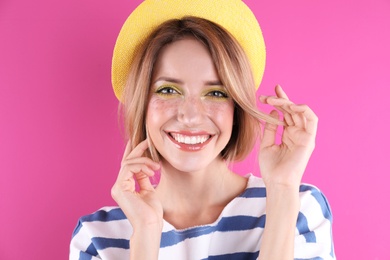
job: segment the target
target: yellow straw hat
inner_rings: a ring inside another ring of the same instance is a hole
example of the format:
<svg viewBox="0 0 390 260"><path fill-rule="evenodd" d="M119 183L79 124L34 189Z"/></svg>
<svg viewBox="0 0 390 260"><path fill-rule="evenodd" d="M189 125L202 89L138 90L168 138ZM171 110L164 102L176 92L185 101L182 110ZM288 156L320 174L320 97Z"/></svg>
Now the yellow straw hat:
<svg viewBox="0 0 390 260"><path fill-rule="evenodd" d="M123 25L116 42L113 55L112 64L112 84L116 97L121 100L122 95L135 54L137 46L145 40L159 25L168 20L173 19L179 19L185 16L194 16L206 19L216 23L231 33L240 44L245 52L251 65L256 88L259 86L264 72L265 64L265 46L264 41L260 27L256 18L250 9L240 0L145 0L132 12Z"/></svg>

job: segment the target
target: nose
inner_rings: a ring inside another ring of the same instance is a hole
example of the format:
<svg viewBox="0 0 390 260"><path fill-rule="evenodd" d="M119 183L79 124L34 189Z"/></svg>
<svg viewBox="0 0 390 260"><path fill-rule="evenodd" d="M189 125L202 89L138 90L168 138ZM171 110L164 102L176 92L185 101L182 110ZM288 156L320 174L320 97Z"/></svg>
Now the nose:
<svg viewBox="0 0 390 260"><path fill-rule="evenodd" d="M205 112L204 104L203 104L201 99L198 97L185 97L182 101L178 109L178 121L182 123L188 127L192 127L200 124L204 116Z"/></svg>

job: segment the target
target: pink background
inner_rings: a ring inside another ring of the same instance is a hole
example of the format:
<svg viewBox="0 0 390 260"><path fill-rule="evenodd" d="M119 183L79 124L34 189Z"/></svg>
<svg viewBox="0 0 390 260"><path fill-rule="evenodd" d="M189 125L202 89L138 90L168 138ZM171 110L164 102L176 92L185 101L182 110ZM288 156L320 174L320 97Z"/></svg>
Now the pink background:
<svg viewBox="0 0 390 260"><path fill-rule="evenodd" d="M67 259L69 242L78 217L96 210L102 206L115 204L110 197L110 189L116 177L124 145L117 121L117 102L111 90L110 77L110 60L116 37L122 24L130 12L140 1L79 0L57 1L48 0L26 1L1 0L0 5L0 219L0 259ZM260 93L271 94L274 84L280 83L296 103L308 103L320 117L317 147L303 180L320 187L329 199L334 215L334 233L335 251L339 259L390 259L388 234L390 230L388 218L390 214L389 201L389 132L390 56L390 0L343 1L287 0L265 1L247 0L262 25L268 49L267 66ZM258 175L258 167L252 156L234 169L242 174L251 171Z"/></svg>

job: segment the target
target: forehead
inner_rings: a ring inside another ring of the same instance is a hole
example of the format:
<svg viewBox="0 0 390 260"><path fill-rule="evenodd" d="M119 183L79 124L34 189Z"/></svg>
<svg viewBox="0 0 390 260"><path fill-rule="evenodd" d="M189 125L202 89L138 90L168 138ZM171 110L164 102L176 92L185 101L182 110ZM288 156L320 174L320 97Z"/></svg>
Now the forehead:
<svg viewBox="0 0 390 260"><path fill-rule="evenodd" d="M162 74L168 76L181 76L185 77L187 76L196 75L199 77L207 77L214 80L218 78L213 60L207 47L201 42L192 37L187 37L173 42L163 47L158 55L154 69L154 77L158 76Z"/></svg>

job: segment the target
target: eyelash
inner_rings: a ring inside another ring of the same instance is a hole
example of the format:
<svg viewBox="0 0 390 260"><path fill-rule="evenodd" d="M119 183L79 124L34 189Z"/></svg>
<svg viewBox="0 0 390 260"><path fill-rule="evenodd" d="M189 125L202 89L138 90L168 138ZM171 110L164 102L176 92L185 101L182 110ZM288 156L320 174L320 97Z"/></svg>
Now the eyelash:
<svg viewBox="0 0 390 260"><path fill-rule="evenodd" d="M180 93L176 88L169 86L163 86L159 88L156 91L157 94L164 95L173 95L180 94Z"/></svg>
<svg viewBox="0 0 390 260"><path fill-rule="evenodd" d="M211 96L213 98L218 98L216 99L220 98L223 99L221 98L225 99L228 98L227 92L226 94L225 92L218 90L215 90L208 92L206 96Z"/></svg>

